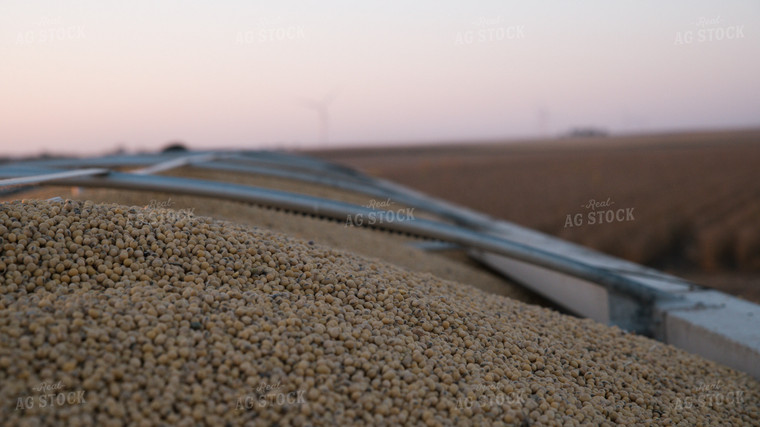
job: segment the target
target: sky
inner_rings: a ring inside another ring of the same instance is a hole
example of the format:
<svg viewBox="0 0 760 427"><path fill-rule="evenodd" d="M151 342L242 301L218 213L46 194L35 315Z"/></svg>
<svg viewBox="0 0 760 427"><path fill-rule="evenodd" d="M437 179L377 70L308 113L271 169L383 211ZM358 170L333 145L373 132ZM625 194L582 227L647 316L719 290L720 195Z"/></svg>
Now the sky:
<svg viewBox="0 0 760 427"><path fill-rule="evenodd" d="M449 1L207 1L0 1L0 155L61 154L102 154L120 148L129 152L161 149L171 141L181 141L191 148L297 148L519 139L560 135L575 127L596 127L619 133L760 127L760 1Z"/></svg>

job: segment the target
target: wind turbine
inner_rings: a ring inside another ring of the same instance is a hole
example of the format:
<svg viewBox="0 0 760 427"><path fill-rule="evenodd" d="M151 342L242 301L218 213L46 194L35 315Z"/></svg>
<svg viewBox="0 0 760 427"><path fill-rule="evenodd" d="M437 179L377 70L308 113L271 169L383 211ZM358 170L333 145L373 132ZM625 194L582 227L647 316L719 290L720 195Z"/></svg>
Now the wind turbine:
<svg viewBox="0 0 760 427"><path fill-rule="evenodd" d="M321 144L327 144L329 140L329 126L330 122L328 109L338 95L339 89L335 88L329 92L322 98L318 100L301 97L299 99L299 104L304 107L313 110L317 113L320 125L320 130L319 135Z"/></svg>

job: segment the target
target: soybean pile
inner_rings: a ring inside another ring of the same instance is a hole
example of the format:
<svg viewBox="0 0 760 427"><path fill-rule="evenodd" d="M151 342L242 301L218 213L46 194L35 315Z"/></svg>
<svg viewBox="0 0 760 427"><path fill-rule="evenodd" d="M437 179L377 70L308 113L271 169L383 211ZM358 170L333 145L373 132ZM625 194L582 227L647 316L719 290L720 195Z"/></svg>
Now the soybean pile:
<svg viewBox="0 0 760 427"><path fill-rule="evenodd" d="M0 405L0 416L7 424L146 425L248 424L341 425L436 425L531 424L559 425L635 423L708 425L757 423L760 384L747 375L646 338L455 283L254 227L245 227L177 211L73 201L18 201L0 204Z"/></svg>

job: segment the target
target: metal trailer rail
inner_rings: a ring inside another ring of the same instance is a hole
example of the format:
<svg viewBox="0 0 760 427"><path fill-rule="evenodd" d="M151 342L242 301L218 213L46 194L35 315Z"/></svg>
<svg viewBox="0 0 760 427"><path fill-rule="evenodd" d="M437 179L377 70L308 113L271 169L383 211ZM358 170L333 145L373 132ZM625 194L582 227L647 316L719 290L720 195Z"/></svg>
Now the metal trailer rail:
<svg viewBox="0 0 760 427"><path fill-rule="evenodd" d="M328 186L374 197L391 198L396 202L432 213L460 225L475 229L487 229L491 227L492 220L473 211L464 213L445 202L396 186L392 183L367 177L356 171L346 174L344 168L338 167L332 170L323 165L321 161L314 160L318 165L309 165L310 158L290 157L300 159L298 168L285 163L289 157L275 157L266 152L246 152L226 153L204 152L200 154L176 156L158 155L120 156L86 159L67 159L26 162L26 166L53 167L99 167L103 168L151 166L134 173L141 173L145 170L156 168L152 172L163 172L173 168L185 166L203 169L268 176ZM203 156L208 156L209 161L203 161Z"/></svg>
<svg viewBox="0 0 760 427"><path fill-rule="evenodd" d="M68 178L72 178L82 176L102 175L106 174L110 171L106 169L86 169L58 172L44 172L38 175L26 176L4 179L0 180L0 187L24 186L34 184L40 184L49 181L53 181Z"/></svg>
<svg viewBox="0 0 760 427"><path fill-rule="evenodd" d="M203 161L185 161L189 156L145 156L141 159L85 159L85 163L73 160L30 162L0 168L0 176L21 176L50 173L49 166L77 167L99 165L124 166L119 160L134 166L152 161L169 165L198 167L269 175L332 186L375 196L391 197L408 206L416 206L467 226L463 228L433 221L386 218L380 223L362 225L442 240L469 248L472 256L577 314L651 336L760 377L760 333L756 332L760 317L760 306L714 291L706 290L679 279L639 265L597 253L588 249L444 202L391 183L366 177L356 172L346 173L343 167L333 170L325 162L298 157L297 166L288 170L271 168L293 160L290 155L265 156L265 163L254 158L260 153L236 153L235 159L243 162ZM47 182L54 185L70 185L163 191L243 201L344 221L348 215L379 216L381 212L355 205L276 191L224 183L113 172L101 178L73 177Z"/></svg>
<svg viewBox="0 0 760 427"><path fill-rule="evenodd" d="M224 158L229 162L235 163L256 165L288 171L307 173L313 176L322 176L358 182L371 183L372 179L354 170L307 157L262 151L195 151L191 152L180 152L149 154L123 155L112 155L94 158L74 159L70 158L37 160L23 162L24 165L63 169L92 167L105 168L118 168L151 166L183 158L206 155Z"/></svg>
<svg viewBox="0 0 760 427"><path fill-rule="evenodd" d="M155 164L148 167L132 171L133 174L146 175L153 174L173 169L184 166L190 165L194 163L209 161L222 156L214 153L210 153L208 154L202 154L192 155L176 158Z"/></svg>

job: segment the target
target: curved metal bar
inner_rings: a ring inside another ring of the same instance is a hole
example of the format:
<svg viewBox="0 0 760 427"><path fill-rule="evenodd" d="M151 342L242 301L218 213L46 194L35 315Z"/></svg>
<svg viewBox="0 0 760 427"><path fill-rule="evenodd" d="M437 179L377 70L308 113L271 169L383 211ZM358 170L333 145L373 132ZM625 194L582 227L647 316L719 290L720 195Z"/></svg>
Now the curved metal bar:
<svg viewBox="0 0 760 427"><path fill-rule="evenodd" d="M69 178L73 178L85 176L103 175L111 172L107 169L94 168L92 169L85 169L65 171L44 173L37 175L26 175L14 178L4 179L0 180L0 188L5 187L27 185L38 184L46 182Z"/></svg>
<svg viewBox="0 0 760 427"><path fill-rule="evenodd" d="M153 174L169 170L199 162L209 161L221 156L213 153L207 154L197 154L180 157L158 163L147 167L132 171L133 174L146 175Z"/></svg>
<svg viewBox="0 0 760 427"><path fill-rule="evenodd" d="M197 156L208 155L227 158L232 162L262 166L305 173L315 176L322 176L367 183L372 179L359 172L344 166L331 164L320 160L302 156L265 151L193 151L189 152L176 152L149 154L121 155L111 155L93 158L86 158L82 159L74 158L35 160L16 163L16 166L23 165L31 167L58 168L65 168L102 167L106 168L129 167L138 167L157 164L191 156Z"/></svg>

